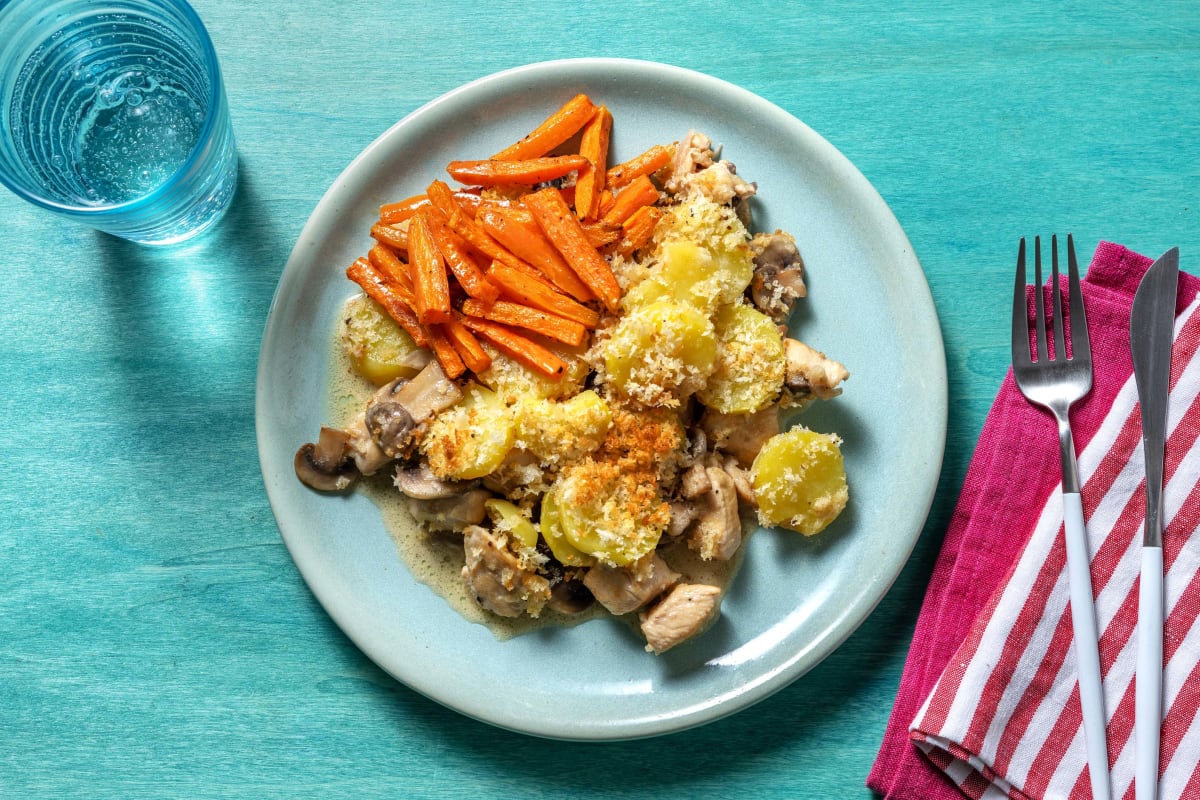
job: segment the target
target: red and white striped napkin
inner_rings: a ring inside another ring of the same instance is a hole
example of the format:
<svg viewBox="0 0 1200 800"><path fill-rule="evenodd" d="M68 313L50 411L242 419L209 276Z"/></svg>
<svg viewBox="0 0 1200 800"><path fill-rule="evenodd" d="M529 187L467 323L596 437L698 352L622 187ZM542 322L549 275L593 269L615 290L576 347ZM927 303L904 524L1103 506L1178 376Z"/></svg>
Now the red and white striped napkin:
<svg viewBox="0 0 1200 800"><path fill-rule="evenodd" d="M985 469L972 464L974 479L985 484L1006 481L1001 505L987 509L986 520L1026 539L1010 568L981 609L912 720L908 736L963 794L976 798L1090 798L1069 608L1057 442L1049 416L1033 424L1014 389L1010 372L992 414L1018 413L1027 423L989 419L1052 466L1025 474L1011 461L984 452ZM1144 468L1139 407L1128 355L1101 361L1104 353L1128 347L1128 311L1134 288L1150 262L1114 245L1101 244L1089 272L1089 319L1096 357L1092 410L1076 431L1097 613L1114 797L1133 798L1133 733L1138 575L1144 508ZM1173 356L1164 491L1166 624L1164 638L1164 720L1160 776L1162 798L1200 798L1200 513L1200 313L1196 278L1183 274ZM954 523L966 526L968 536L988 536L986 528L971 532L973 508L960 505ZM908 795L902 786L876 786L892 797L931 797L927 789Z"/></svg>

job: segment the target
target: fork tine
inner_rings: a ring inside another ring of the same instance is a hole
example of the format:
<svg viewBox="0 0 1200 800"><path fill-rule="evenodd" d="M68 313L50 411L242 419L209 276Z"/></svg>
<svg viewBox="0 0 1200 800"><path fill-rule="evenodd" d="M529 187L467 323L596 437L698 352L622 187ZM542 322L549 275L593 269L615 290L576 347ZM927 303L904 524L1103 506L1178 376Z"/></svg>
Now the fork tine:
<svg viewBox="0 0 1200 800"><path fill-rule="evenodd" d="M1064 361L1066 358L1064 328L1063 323L1063 311L1064 305L1059 283L1059 275L1057 237L1055 233L1052 237L1052 257L1051 290L1054 336L1054 357L1056 361Z"/></svg>
<svg viewBox="0 0 1200 800"><path fill-rule="evenodd" d="M1020 240L1017 262L1013 304L1012 335L1012 357L1014 368L1031 364L1031 359L1029 343L1028 313L1026 293L1026 242L1024 236Z"/></svg>
<svg viewBox="0 0 1200 800"><path fill-rule="evenodd" d="M1067 251L1069 282L1069 294L1070 314L1072 322L1071 328L1072 360L1086 360L1090 365L1090 347L1088 329L1080 282L1078 267L1073 241L1073 235L1067 234Z"/></svg>
<svg viewBox="0 0 1200 800"><path fill-rule="evenodd" d="M1047 340L1044 305L1044 300L1042 290L1043 279L1042 274L1042 264L1040 242L1040 236L1036 236L1035 241L1035 328L1037 352L1037 359L1040 364L1048 361L1047 350Z"/></svg>

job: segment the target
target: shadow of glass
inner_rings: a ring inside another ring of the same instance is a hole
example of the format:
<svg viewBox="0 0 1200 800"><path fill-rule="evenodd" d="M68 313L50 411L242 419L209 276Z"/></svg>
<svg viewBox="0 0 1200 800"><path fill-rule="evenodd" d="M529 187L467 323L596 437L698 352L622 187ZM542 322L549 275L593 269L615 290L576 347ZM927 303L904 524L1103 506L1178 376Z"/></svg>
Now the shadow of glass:
<svg viewBox="0 0 1200 800"><path fill-rule="evenodd" d="M101 275L102 298L113 324L99 348L107 374L120 388L109 409L115 423L127 428L126 445L142 457L168 459L185 447L195 467L226 476L218 481L227 485L231 457L240 461L249 474L257 475L254 423L255 374L262 331L278 278L290 248L270 222L270 215L251 169L241 164L237 192L224 217L210 230L182 244L151 248L96 232L94 250Z"/></svg>

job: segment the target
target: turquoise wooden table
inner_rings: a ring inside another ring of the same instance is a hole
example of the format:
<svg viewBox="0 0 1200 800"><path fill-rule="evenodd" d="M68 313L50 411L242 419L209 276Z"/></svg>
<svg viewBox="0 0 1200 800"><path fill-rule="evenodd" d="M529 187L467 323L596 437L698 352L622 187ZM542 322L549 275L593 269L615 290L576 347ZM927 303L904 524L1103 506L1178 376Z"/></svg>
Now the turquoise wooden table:
<svg viewBox="0 0 1200 800"><path fill-rule="evenodd" d="M278 797L870 797L863 783L882 737L923 591L982 423L1008 362L1007 304L1019 236L1072 230L1086 257L1102 237L1153 255L1178 244L1185 269L1200 270L1200 18L1191 2L1086 3L779 2L568 4L292 0L286 4L195 0L222 59L240 151L242 175L232 210L212 234L173 249L144 249L59 222L0 193L0 319L0 462L0 796L7 798ZM293 242L320 196L354 155L398 119L447 90L497 70L539 60L596 55L657 60L709 73L758 93L808 123L855 163L888 202L916 247L939 311L950 378L949 436L940 483L927 526L902 576L867 622L825 662L779 693L727 720L653 740L596 745L552 742L494 729L438 706L390 679L347 640L311 596L281 542L263 490L254 439L254 380L260 337L274 289Z"/></svg>

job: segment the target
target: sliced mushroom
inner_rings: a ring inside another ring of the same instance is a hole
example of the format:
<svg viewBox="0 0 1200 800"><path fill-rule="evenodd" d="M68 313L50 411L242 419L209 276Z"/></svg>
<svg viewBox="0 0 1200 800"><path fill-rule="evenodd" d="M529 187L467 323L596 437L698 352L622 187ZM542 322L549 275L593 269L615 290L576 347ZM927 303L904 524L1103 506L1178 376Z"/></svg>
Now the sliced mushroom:
<svg viewBox="0 0 1200 800"><path fill-rule="evenodd" d="M406 456L410 451L420 426L438 412L453 405L461 399L462 393L458 386L448 379L436 360L432 360L413 379L397 378L380 389L372 399L365 414L366 426L375 442L386 455L393 458Z"/></svg>
<svg viewBox="0 0 1200 800"><path fill-rule="evenodd" d="M595 601L595 597L582 581L577 579L569 579L553 584L547 606L560 613L571 615L581 613L591 607Z"/></svg>
<svg viewBox="0 0 1200 800"><path fill-rule="evenodd" d="M719 615L721 591L718 587L701 584L677 584L653 606L641 614L641 630L647 641L647 649L657 654L661 654L689 638L701 632L714 622Z"/></svg>
<svg viewBox="0 0 1200 800"><path fill-rule="evenodd" d="M750 299L757 308L778 323L785 322L797 298L806 297L807 291L804 281L804 264L794 239L790 234L778 230L771 234L759 233L752 238L750 246L754 256L755 269L749 289Z"/></svg>
<svg viewBox="0 0 1200 800"><path fill-rule="evenodd" d="M365 423L373 439L384 453L390 457L394 458L406 453L415 425L413 417L401 403L391 400L372 403L365 413Z"/></svg>
<svg viewBox="0 0 1200 800"><path fill-rule="evenodd" d="M517 617L527 613L536 617L551 596L550 582L535 572L525 569L520 558L508 549L505 539L477 525L471 525L464 530L465 565L462 571L463 580L479 604L486 609L504 617Z"/></svg>
<svg viewBox="0 0 1200 800"><path fill-rule="evenodd" d="M486 513L484 503L491 495L484 489L472 489L460 494L445 498L429 500L420 500L409 498L408 504L410 512L417 521L424 524L432 530L460 531L470 525L477 525L483 521Z"/></svg>
<svg viewBox="0 0 1200 800"><path fill-rule="evenodd" d="M427 462L421 461L415 466L398 468L395 473L394 482L397 488L408 497L420 500L432 500L449 498L460 494L473 487L473 483L445 481L437 477L430 468Z"/></svg>
<svg viewBox="0 0 1200 800"><path fill-rule="evenodd" d="M446 376L437 360L431 360L425 368L396 392L396 400L403 404L418 423L422 422L434 414L455 404L462 398L462 393L458 386Z"/></svg>
<svg viewBox="0 0 1200 800"><path fill-rule="evenodd" d="M317 443L308 443L299 448L294 459L294 468L299 479L306 485L318 491L342 491L353 483L358 474L354 460L348 449L350 436L346 431L322 426Z"/></svg>
<svg viewBox="0 0 1200 800"><path fill-rule="evenodd" d="M688 545L705 560L730 560L741 544L742 535L740 518L738 512L738 499L734 481L725 470L715 467L708 467L707 471L711 486L711 491L697 499L699 506L698 517L688 537Z"/></svg>
<svg viewBox="0 0 1200 800"><path fill-rule="evenodd" d="M747 414L723 414L709 409L702 418L701 425L706 432L712 449L733 455L741 465L748 468L752 464L760 449L767 440L781 431L778 409L774 404L755 412Z"/></svg>
<svg viewBox="0 0 1200 800"><path fill-rule="evenodd" d="M379 446L372 436L366 424L366 412L360 412L351 420L346 429L349 438L348 449L360 473L364 475L372 475L384 466L392 461L392 457L386 454Z"/></svg>
<svg viewBox="0 0 1200 800"><path fill-rule="evenodd" d="M784 340L787 366L784 388L784 396L787 405L802 405L814 397L820 399L829 399L841 394L840 384L849 377L849 373L841 363L829 359L822 353L795 339L788 338Z"/></svg>
<svg viewBox="0 0 1200 800"><path fill-rule="evenodd" d="M654 599L679 579L680 575L670 568L662 558L653 552L627 567L613 567L605 565L598 565L588 570L583 579L584 584L601 604L612 614L621 615L634 611Z"/></svg>

